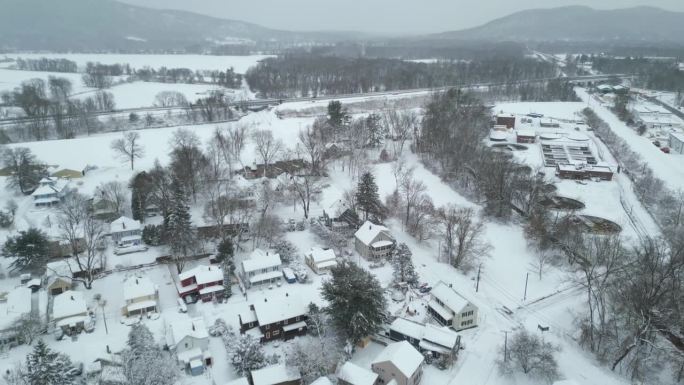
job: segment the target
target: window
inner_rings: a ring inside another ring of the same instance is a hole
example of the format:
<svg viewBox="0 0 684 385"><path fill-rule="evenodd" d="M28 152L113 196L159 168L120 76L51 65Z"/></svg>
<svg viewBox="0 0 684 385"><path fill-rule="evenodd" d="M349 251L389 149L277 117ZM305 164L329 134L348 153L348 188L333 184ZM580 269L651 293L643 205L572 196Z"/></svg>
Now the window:
<svg viewBox="0 0 684 385"><path fill-rule="evenodd" d="M265 325L265 329L268 330L270 329L270 324L266 324L268 325Z"/></svg>
<svg viewBox="0 0 684 385"><path fill-rule="evenodd" d="M272 336L276 336L279 335L279 330L274 330L272 334L274 335Z"/></svg>
<svg viewBox="0 0 684 385"><path fill-rule="evenodd" d="M268 332L265 333L265 338L268 339L270 338L270 333Z"/></svg>
<svg viewBox="0 0 684 385"><path fill-rule="evenodd" d="M287 319L283 321L283 324L286 325L288 324L288 320Z"/></svg>
<svg viewBox="0 0 684 385"><path fill-rule="evenodd" d="M295 320L296 320L296 322L300 321L300 316L297 316Z"/></svg>

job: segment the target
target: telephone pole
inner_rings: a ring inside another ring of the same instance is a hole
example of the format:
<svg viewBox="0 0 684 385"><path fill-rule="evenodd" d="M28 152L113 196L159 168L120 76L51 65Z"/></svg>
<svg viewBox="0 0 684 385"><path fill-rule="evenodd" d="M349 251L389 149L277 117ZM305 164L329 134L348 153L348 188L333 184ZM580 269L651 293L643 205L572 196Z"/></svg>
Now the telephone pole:
<svg viewBox="0 0 684 385"><path fill-rule="evenodd" d="M507 337L508 331L504 331L505 336L504 349L504 362L507 362Z"/></svg>
<svg viewBox="0 0 684 385"><path fill-rule="evenodd" d="M476 284L476 292L480 291L479 290L479 285L481 273L481 265L482 267L481 263L478 267L478 270Z"/></svg>
<svg viewBox="0 0 684 385"><path fill-rule="evenodd" d="M523 301L527 300L526 299L528 284L529 276L529 272L527 272L525 285L524 296L524 297Z"/></svg>

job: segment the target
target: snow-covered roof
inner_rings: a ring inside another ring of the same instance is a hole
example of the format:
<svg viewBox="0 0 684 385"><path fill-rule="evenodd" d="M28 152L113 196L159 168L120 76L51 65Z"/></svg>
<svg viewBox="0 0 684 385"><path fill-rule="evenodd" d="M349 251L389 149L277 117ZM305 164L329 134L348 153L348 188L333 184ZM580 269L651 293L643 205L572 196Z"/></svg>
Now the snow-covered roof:
<svg viewBox="0 0 684 385"><path fill-rule="evenodd" d="M264 269L280 266L282 262L278 253L270 253L261 249L257 249L250 255L250 259L244 260L242 263L243 271L247 273Z"/></svg>
<svg viewBox="0 0 684 385"><path fill-rule="evenodd" d="M431 293L433 297L438 299L451 310L458 313L462 309L469 304L469 301L464 297L457 293L454 289L449 287L443 282L439 282L432 290Z"/></svg>
<svg viewBox="0 0 684 385"><path fill-rule="evenodd" d="M87 314L87 306L82 292L68 290L54 297L53 302L53 319L59 319Z"/></svg>
<svg viewBox="0 0 684 385"><path fill-rule="evenodd" d="M680 132L672 132L671 131L670 136L676 139L681 142L684 142L684 133Z"/></svg>
<svg viewBox="0 0 684 385"><path fill-rule="evenodd" d="M302 303L299 299L292 296L286 296L288 297L275 298L271 297L267 302L258 302L253 304L255 313L258 321L261 326L267 325L307 314L307 306Z"/></svg>
<svg viewBox="0 0 684 385"><path fill-rule="evenodd" d="M325 250L319 247L312 247L308 253L307 251L307 257L312 258L313 262L318 263L330 261L335 261L336 257L334 250L330 249Z"/></svg>
<svg viewBox="0 0 684 385"><path fill-rule="evenodd" d="M403 341L390 344L378 355L372 363L377 364L385 362L391 362L405 377L410 378L418 369L423 362L424 358L422 354L418 351L407 341Z"/></svg>
<svg viewBox="0 0 684 385"><path fill-rule="evenodd" d="M447 327L440 327L429 324L423 324L399 317L392 322L389 329L418 340L423 340L433 344L439 345L442 349L446 348L448 350L456 346L458 339L458 334Z"/></svg>
<svg viewBox="0 0 684 385"><path fill-rule="evenodd" d="M47 195L51 195L60 193L68 186L68 181L62 179L52 178L57 180L53 181L47 181L46 183L42 183L42 180L40 186L30 195L34 196ZM46 178L43 179L44 181Z"/></svg>
<svg viewBox="0 0 684 385"><path fill-rule="evenodd" d="M378 377L378 375L370 370L361 367L349 361L342 365L337 374L338 379L345 381L352 385L374 385Z"/></svg>
<svg viewBox="0 0 684 385"><path fill-rule="evenodd" d="M140 221L136 220L123 216L110 223L110 233L114 233L130 231L139 230L142 228Z"/></svg>
<svg viewBox="0 0 684 385"><path fill-rule="evenodd" d="M390 233L388 228L384 226L374 224L369 221L367 221L356 231L355 236L360 241L366 245L370 245L376 238L379 234L385 232L389 237Z"/></svg>
<svg viewBox="0 0 684 385"><path fill-rule="evenodd" d="M302 379L297 369L278 364L270 366L257 370L251 371L253 385L274 385L291 381L296 381Z"/></svg>
<svg viewBox="0 0 684 385"><path fill-rule="evenodd" d="M179 274L179 278L181 281L185 280L189 278L195 277L196 284L200 285L208 283L222 281L223 279L223 272L221 268L217 266L199 265L191 269L183 272Z"/></svg>
<svg viewBox="0 0 684 385"><path fill-rule="evenodd" d="M224 385L250 385L248 381L245 377L242 377L237 379L229 381Z"/></svg>
<svg viewBox="0 0 684 385"><path fill-rule="evenodd" d="M131 276L124 280L123 285L124 300L131 300L143 297L151 296L155 295L157 291L157 287L152 281L145 277Z"/></svg>
<svg viewBox="0 0 684 385"><path fill-rule="evenodd" d="M552 384L554 385L580 385L579 383L573 380L560 380L562 381L557 381Z"/></svg>
<svg viewBox="0 0 684 385"><path fill-rule="evenodd" d="M404 318L398 317L390 324L390 329L400 333L407 336L417 339L422 339L424 334L425 329L424 325Z"/></svg>
<svg viewBox="0 0 684 385"><path fill-rule="evenodd" d="M333 385L333 383L326 377L320 377L310 384L311 385Z"/></svg>
<svg viewBox="0 0 684 385"><path fill-rule="evenodd" d="M535 137L536 135L536 134L535 130L529 129L518 129L516 132L517 136L526 137Z"/></svg>
<svg viewBox="0 0 684 385"><path fill-rule="evenodd" d="M502 131L495 130L490 133L490 140L497 141L503 141L507 139L508 138L508 134L506 132Z"/></svg>
<svg viewBox="0 0 684 385"><path fill-rule="evenodd" d="M169 329L168 335L169 339L168 341L170 345L175 345L185 338L189 337L197 339L204 339L208 338L208 332L203 318L197 318L191 319L189 315L184 313L170 313L165 315L165 322Z"/></svg>
<svg viewBox="0 0 684 385"><path fill-rule="evenodd" d="M3 303L0 303L0 330L3 330L12 326L13 323L18 319L31 313L31 290L27 287L22 286L14 289L7 294L7 301Z"/></svg>

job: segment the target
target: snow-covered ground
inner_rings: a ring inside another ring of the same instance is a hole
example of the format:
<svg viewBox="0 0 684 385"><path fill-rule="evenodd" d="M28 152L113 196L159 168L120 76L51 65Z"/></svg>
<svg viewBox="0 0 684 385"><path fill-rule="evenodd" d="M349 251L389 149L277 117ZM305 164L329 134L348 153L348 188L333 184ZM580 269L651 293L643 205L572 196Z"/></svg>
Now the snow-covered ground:
<svg viewBox="0 0 684 385"><path fill-rule="evenodd" d="M172 91L179 92L184 95L189 102L193 102L200 98L207 97L210 91L220 89L229 92L223 88L215 85L197 84L184 84L145 82L133 82L116 85L105 91L113 94L117 109L123 109L154 106L155 102L155 98L158 93L166 91ZM74 97L83 98L92 96L95 90L80 93Z"/></svg>
<svg viewBox="0 0 684 385"><path fill-rule="evenodd" d="M557 355L562 376L586 385L613 385L629 383L595 361L590 354L580 349L575 340L574 315L583 312L583 298L564 271L551 267L539 278L534 267L535 256L528 248L520 224L487 223L485 233L491 247L489 255L482 260L479 291L475 290L475 271L464 274L438 258L439 239L435 238L419 242L405 232L400 221L393 219L386 223L399 242L405 242L413 252L413 260L422 281L434 286L440 281L448 283L479 307L479 327L461 332L465 347L454 367L443 372L432 366L426 367L422 384L535 385L539 383L521 375L503 376L495 369L505 333L524 328L537 333L537 325L550 326L550 332L543 337L563 348ZM128 164L115 159L109 145L119 132L67 140L21 143L36 154L37 158L63 168L81 169L89 164L99 166L74 184L85 193L91 192L101 182L112 180L127 181L133 174ZM115 352L124 346L128 326L121 323L120 308L122 301L121 284L127 273L114 273L96 282L85 298L90 299L98 292L108 301L104 308L96 308L98 320L95 332L81 335L75 340L56 341L50 337L45 337L51 347L70 354L75 361L87 361L105 353L107 345ZM560 194L581 200L587 204L586 213L609 218L624 226L627 235L632 235L620 197L633 207L634 213L646 222L647 216L631 191L628 180L619 175L614 182L594 182L584 185L564 181L558 184ZM309 302L322 303L319 288L327 277L312 275L312 282L307 284L284 284L279 287L249 290L247 296L235 295L225 304L201 304L190 306L190 314L203 316L209 325L221 316L230 325L237 327L237 315L255 301L287 295ZM291 150L296 144L298 131L312 123L313 118L279 118L274 109L248 115L238 122L217 125L245 124L252 129L268 129ZM426 184L428 193L437 207L449 204L481 210L479 206L465 198L424 167L415 155L406 152L405 159L414 169L414 176ZM524 115L530 112L543 113L546 119L577 120L584 103L508 103L495 106L497 111ZM168 162L168 142L176 128L139 130L146 155L136 162L136 170L149 169L157 158L163 164ZM318 203L312 204L311 212L315 216L340 198L356 181L338 161L329 166L329 178ZM235 377L220 339L212 339L210 347L216 365L204 376L184 379L184 384L222 384ZM154 266L143 271L160 287L160 305L163 315L177 312L170 271L164 266ZM20 214L16 230L32 225L44 226L46 217L55 213L51 210L33 210L29 197L21 197L3 188L0 195L2 201L12 197L18 201ZM376 177L383 198L397 187L389 164L369 162L366 166ZM148 252L110 258L110 265L128 266L151 261L165 251L161 248L151 248ZM287 232L287 236L302 252L319 243L309 231ZM374 343L354 353L352 360L367 369L382 347ZM0 372L23 359L30 347L21 346L0 357ZM391 266L371 269L367 261L353 255L354 260L374 273L385 287L391 280ZM515 155L535 167L542 166L538 148L532 147ZM301 207L283 203L276 211L283 219L302 217ZM415 296L408 305L419 311L412 319L425 320L425 297ZM187 127L205 142L214 130L214 124ZM254 145L249 141L240 160L244 164L255 162ZM160 340L163 330L163 323L161 319L144 321ZM293 341L267 344L267 351L284 352ZM0 289L16 285L16 279L0 280ZM391 311L402 316L403 304L391 304ZM249 253L251 244L244 244L245 249L237 256L238 262ZM505 314L503 307L511 309L513 314ZM530 275L525 299L525 282ZM377 159L377 154L371 154L368 159ZM277 108L294 108L285 104Z"/></svg>
<svg viewBox="0 0 684 385"><path fill-rule="evenodd" d="M232 66L235 72L244 74L249 68L265 58L271 57L271 55L256 55L234 56L180 54L89 54L53 53L3 53L0 57L32 59L47 58L62 58L76 62L80 69L90 62L98 62L104 64L128 64L137 70L147 66L156 69L161 67L172 68L187 68L193 70L220 70L224 71Z"/></svg>
<svg viewBox="0 0 684 385"><path fill-rule="evenodd" d="M61 77L69 79L71 82L73 87L72 92L75 93L93 90L92 88L86 87L83 85L82 78L82 74L78 73L61 73L53 72L31 71L24 71L0 68L0 94L4 91L11 91L15 88L20 86L22 82L35 78L39 78L47 82L49 76Z"/></svg>

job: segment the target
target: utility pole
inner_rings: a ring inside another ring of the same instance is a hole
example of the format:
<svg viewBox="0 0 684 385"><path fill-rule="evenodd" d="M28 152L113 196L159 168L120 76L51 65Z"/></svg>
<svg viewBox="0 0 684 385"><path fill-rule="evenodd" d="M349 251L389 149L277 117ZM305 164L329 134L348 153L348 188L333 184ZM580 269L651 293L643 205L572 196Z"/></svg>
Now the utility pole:
<svg viewBox="0 0 684 385"><path fill-rule="evenodd" d="M507 337L508 331L504 331L505 335L504 350L504 362L507 362Z"/></svg>
<svg viewBox="0 0 684 385"><path fill-rule="evenodd" d="M479 285L481 273L481 263L478 267L478 270L476 284L476 292L480 291L479 290Z"/></svg>
<svg viewBox="0 0 684 385"><path fill-rule="evenodd" d="M101 302L101 307L104 324L106 332L107 335L108 333L108 328L107 324L106 315L104 308L105 302L103 302L102 304Z"/></svg>
<svg viewBox="0 0 684 385"><path fill-rule="evenodd" d="M525 285L524 296L524 297L523 301L527 300L526 299L528 284L529 276L529 272L527 272Z"/></svg>

